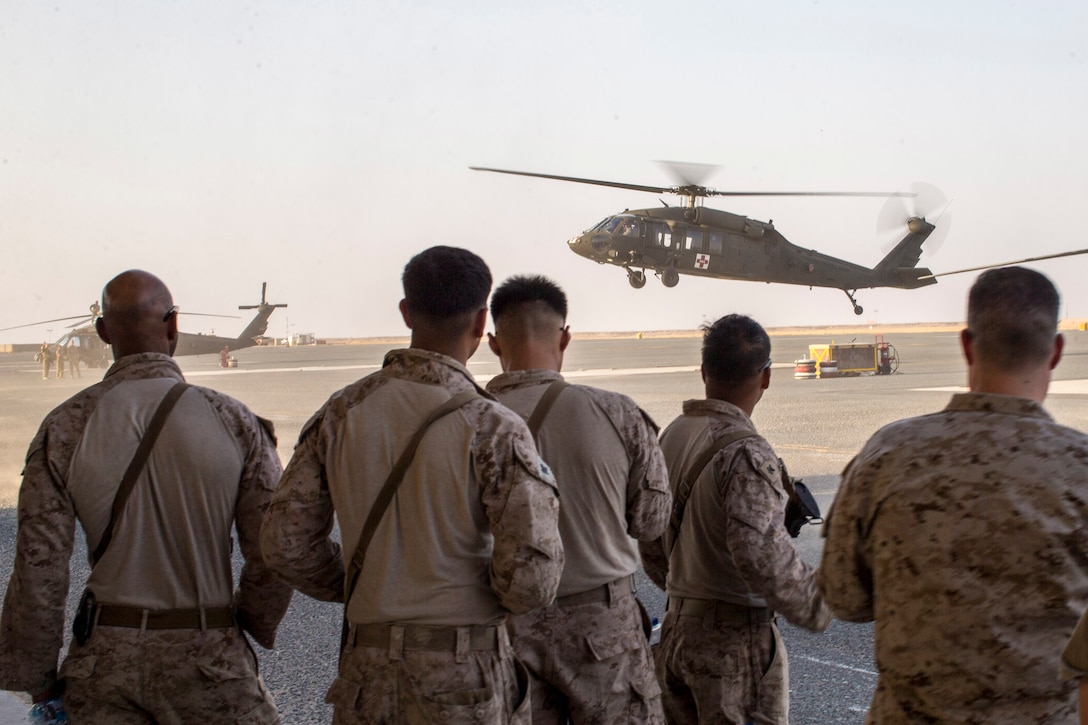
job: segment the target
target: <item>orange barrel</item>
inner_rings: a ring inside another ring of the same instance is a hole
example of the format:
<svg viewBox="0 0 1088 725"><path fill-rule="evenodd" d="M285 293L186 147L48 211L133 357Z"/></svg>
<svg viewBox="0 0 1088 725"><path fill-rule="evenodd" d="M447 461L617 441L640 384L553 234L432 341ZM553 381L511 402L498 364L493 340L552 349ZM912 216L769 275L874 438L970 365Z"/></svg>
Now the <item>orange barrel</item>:
<svg viewBox="0 0 1088 725"><path fill-rule="evenodd" d="M819 378L837 378L839 373L837 363L835 360L824 360L819 365Z"/></svg>
<svg viewBox="0 0 1088 725"><path fill-rule="evenodd" d="M813 379L817 377L816 370L817 364L815 360L807 358L802 358L795 361L795 372L794 377L797 379Z"/></svg>

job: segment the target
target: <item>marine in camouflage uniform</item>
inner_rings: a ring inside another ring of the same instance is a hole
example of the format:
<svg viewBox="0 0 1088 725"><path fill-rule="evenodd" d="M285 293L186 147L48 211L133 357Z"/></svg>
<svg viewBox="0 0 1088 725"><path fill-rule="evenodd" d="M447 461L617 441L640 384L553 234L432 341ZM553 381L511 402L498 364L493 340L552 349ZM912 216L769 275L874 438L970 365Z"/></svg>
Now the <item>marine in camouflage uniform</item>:
<svg viewBox="0 0 1088 725"><path fill-rule="evenodd" d="M233 398L195 386L182 395L166 423L114 529L113 539L86 584L98 601L98 622L84 646L73 641L60 672L67 689L66 704L71 720L82 725L167 722L279 722L274 703L257 674L256 662L243 630L268 649L293 592L261 562L259 547L260 520L281 472L271 427ZM0 688L27 691L39 699L58 694L57 654L61 646L71 557L77 520L85 533L89 552L95 550L107 526L118 485L162 396L184 377L170 356L177 334L169 294L162 282L145 272L129 271L111 281L104 292L105 316L98 319L99 333L113 341L117 360L101 382L78 393L47 415L29 448L19 500L16 557L0 620ZM238 588L233 590L231 526L236 526L244 562Z"/></svg>
<svg viewBox="0 0 1088 725"><path fill-rule="evenodd" d="M553 601L564 559L558 528L558 498L553 477L539 457L523 420L483 393L429 427L369 545L357 586L346 605L347 634L338 674L326 697L334 706L334 723L528 722L528 687L511 651L504 623L507 612L522 613ZM412 348L388 353L381 370L334 394L306 425L261 530L267 563L305 594L324 601L344 601L345 568L357 546L364 523L396 461L428 414L457 394L477 389L465 364L483 337L491 276L482 260L465 250L437 246L414 257L405 269L402 314L412 333ZM335 515L346 552L330 537Z"/></svg>
<svg viewBox="0 0 1088 725"><path fill-rule="evenodd" d="M983 273L969 293L968 327L961 335L971 393L956 394L943 411L890 424L876 433L845 469L842 484L829 514L820 582L835 615L856 622L875 620L875 652L879 676L867 723L1075 723L1075 683L1059 681L1059 654L1088 602L1088 436L1055 423L1042 407L1052 371L1060 359L1062 339L1057 333L1058 293L1044 276L1021 267Z"/></svg>
<svg viewBox="0 0 1088 725"><path fill-rule="evenodd" d="M554 605L509 619L514 651L532 674L533 724L594 723L663 723L660 694L644 624L648 620L632 590L632 574L640 567L636 539L656 540L667 524L671 503L667 473L656 438L656 427L629 397L591 387L573 385L561 387L536 433L538 447L555 474L561 496L559 527L567 559ZM571 334L565 324L568 303L562 289L543 277L511 277L492 296L491 309L496 331L489 344L501 361L504 373L492 379L486 388L504 404L535 424L534 412L554 385L565 386L559 370Z"/></svg>
<svg viewBox="0 0 1088 725"><path fill-rule="evenodd" d="M818 590L814 569L797 555L784 524L786 497L779 460L766 440L756 435L733 441L717 452L699 474L689 470L716 440L741 430L755 432L750 416L770 381L770 342L759 323L741 315L728 315L705 328L702 371L708 399L685 401L682 415L667 427L660 438L675 500L683 477L695 476L678 531L672 525L661 540L640 546L647 574L669 594L669 605L655 657L669 723L779 724L788 722L788 663L785 647L775 620L778 613L805 629L823 631L832 617Z"/></svg>

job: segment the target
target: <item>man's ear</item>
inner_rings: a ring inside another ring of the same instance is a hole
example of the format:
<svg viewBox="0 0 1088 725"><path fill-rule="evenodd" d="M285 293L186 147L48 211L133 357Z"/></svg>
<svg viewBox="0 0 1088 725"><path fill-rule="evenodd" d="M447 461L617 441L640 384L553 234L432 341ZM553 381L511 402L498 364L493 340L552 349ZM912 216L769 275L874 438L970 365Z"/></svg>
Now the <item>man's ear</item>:
<svg viewBox="0 0 1088 725"><path fill-rule="evenodd" d="M768 390L771 378L771 368L767 367L761 374L761 382L760 380L762 390Z"/></svg>
<svg viewBox="0 0 1088 725"><path fill-rule="evenodd" d="M960 332L960 341L963 354L968 365L972 365L974 357L973 348L973 335L970 330L965 328Z"/></svg>
<svg viewBox="0 0 1088 725"><path fill-rule="evenodd" d="M561 352L564 352L569 344L572 338L569 325L567 325L562 328L559 346Z"/></svg>
<svg viewBox="0 0 1088 725"><path fill-rule="evenodd" d="M412 324L409 310L408 308L406 299L402 299L399 304L399 309L405 324L409 329L412 329Z"/></svg>
<svg viewBox="0 0 1088 725"><path fill-rule="evenodd" d="M176 311L174 314L169 315L169 319L167 321L167 340L175 344L178 339L178 315Z"/></svg>
<svg viewBox="0 0 1088 725"><path fill-rule="evenodd" d="M489 333L487 334L488 340L488 345L493 354L501 359L502 355L498 338L493 334Z"/></svg>
<svg viewBox="0 0 1088 725"><path fill-rule="evenodd" d="M107 345L112 344L102 317L100 316L96 318L94 323L95 329L100 339Z"/></svg>
<svg viewBox="0 0 1088 725"><path fill-rule="evenodd" d="M483 337L486 331L488 311L486 307L482 307L477 313L474 319L472 331L475 338L479 339Z"/></svg>
<svg viewBox="0 0 1088 725"><path fill-rule="evenodd" d="M1064 347L1064 336L1060 333L1056 335L1054 343L1054 350L1049 365L1049 369L1052 370L1056 368L1061 358Z"/></svg>
<svg viewBox="0 0 1088 725"><path fill-rule="evenodd" d="M700 373L702 381L704 384L707 382L707 378L704 367L701 364L700 369Z"/></svg>

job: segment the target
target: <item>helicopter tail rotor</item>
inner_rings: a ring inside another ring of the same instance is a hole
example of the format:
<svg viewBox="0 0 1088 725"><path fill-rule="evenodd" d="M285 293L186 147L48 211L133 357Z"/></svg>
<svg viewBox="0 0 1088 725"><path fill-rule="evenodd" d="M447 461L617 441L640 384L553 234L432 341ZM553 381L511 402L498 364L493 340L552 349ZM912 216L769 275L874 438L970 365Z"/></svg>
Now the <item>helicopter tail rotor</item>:
<svg viewBox="0 0 1088 725"><path fill-rule="evenodd" d="M877 233L882 238L893 237L892 241L883 245L884 252L888 252L898 240L898 236L911 219L923 219L937 227L925 242L926 257L932 257L939 249L947 237L951 224L951 214L947 212L951 202L936 186L926 183L916 183L911 186L914 195L910 197L889 197L879 213L877 223Z"/></svg>

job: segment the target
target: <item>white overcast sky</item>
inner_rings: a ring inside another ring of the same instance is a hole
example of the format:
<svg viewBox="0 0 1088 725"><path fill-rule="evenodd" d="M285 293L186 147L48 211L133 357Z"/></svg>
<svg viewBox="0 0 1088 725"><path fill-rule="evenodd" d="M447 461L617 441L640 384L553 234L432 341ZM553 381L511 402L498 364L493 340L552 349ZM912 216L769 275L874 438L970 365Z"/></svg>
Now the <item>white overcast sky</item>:
<svg viewBox="0 0 1088 725"><path fill-rule="evenodd" d="M707 185L728 190L889 190L929 181L953 199L951 233L940 251L922 262L938 272L1088 246L1082 209L1088 194L1088 6L1083 2L681 2L603 1L327 2L32 2L5 0L0 30L0 327L85 312L109 277L129 267L148 269L165 279L183 310L227 314L256 299L267 280L270 301L290 303L274 315L269 333L312 332L324 337L404 334L397 308L403 264L433 243L465 246L485 257L497 282L514 273L546 273L567 289L575 331L691 328L730 311L749 313L768 326L858 323L841 291L684 277L673 290L651 279L643 290L631 290L621 269L598 266L567 251L565 240L612 213L660 204L653 194L472 172L471 164L655 185L673 183L655 159L720 164ZM882 200L740 198L707 204L767 221L795 243L872 267L883 254L875 227ZM862 322L961 321L970 274L921 290L861 290ZM1062 288L1065 317L1088 317L1088 256L1037 264ZM245 322L188 317L181 329L237 335ZM0 333L0 342L38 341L44 329Z"/></svg>

